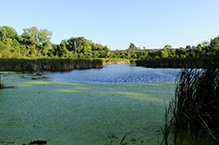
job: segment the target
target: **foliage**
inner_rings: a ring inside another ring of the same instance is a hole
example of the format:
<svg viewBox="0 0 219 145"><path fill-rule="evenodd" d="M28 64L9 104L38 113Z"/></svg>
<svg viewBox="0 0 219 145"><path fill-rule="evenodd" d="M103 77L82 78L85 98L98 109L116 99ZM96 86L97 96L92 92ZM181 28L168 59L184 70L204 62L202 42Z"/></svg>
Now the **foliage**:
<svg viewBox="0 0 219 145"><path fill-rule="evenodd" d="M136 47L134 43L130 43L130 45L128 49L126 50L140 50L140 48Z"/></svg>
<svg viewBox="0 0 219 145"><path fill-rule="evenodd" d="M166 132L172 133L174 137L174 144L188 144L195 145L204 144L215 145L219 143L219 127L217 123L219 120L218 115L219 117L219 101L218 97L219 89L219 71L218 69L219 65L218 61L216 62L208 61L205 65L206 69L184 68L181 72L176 82L175 100L170 103L169 111L171 118L167 128L170 129Z"/></svg>
<svg viewBox="0 0 219 145"><path fill-rule="evenodd" d="M30 27L32 28L23 29L24 32L23 32L21 36L22 36L25 43L28 44L42 44L48 41L50 41L52 33L53 32L46 30L48 29L40 29L39 31L37 27Z"/></svg>
<svg viewBox="0 0 219 145"><path fill-rule="evenodd" d="M11 27L7 26L3 26L1 27L0 28L0 41L1 41L6 38L17 39L18 39L18 35L15 29Z"/></svg>
<svg viewBox="0 0 219 145"><path fill-rule="evenodd" d="M93 51L109 51L109 48L106 46L100 45L102 44L94 43L90 40L88 40L83 37L75 37L77 38L71 37L73 38L68 39L66 45L67 43L67 48L69 51L73 51L78 53L82 52L83 53L89 53ZM76 50L74 49L74 45L76 45L75 48L76 46Z"/></svg>
<svg viewBox="0 0 219 145"><path fill-rule="evenodd" d="M185 59L194 58L202 58L206 56L219 56L219 36L211 40L211 42L204 41L196 46L192 46L188 45L184 48L174 48L170 45L165 45L164 48L151 50L145 47L141 48L134 45L134 43L130 43L129 49L125 50L121 50L111 51L108 47L98 43L94 43L90 40L83 37L70 37L72 38L62 40L60 44L52 44L50 41L52 34L52 32L46 29L39 29L36 27L34 27L23 29L24 32L19 36L14 28L7 26L2 26L0 29L0 58L62 58L118 58L134 60L144 60L144 62L155 59L162 59L187 58Z"/></svg>

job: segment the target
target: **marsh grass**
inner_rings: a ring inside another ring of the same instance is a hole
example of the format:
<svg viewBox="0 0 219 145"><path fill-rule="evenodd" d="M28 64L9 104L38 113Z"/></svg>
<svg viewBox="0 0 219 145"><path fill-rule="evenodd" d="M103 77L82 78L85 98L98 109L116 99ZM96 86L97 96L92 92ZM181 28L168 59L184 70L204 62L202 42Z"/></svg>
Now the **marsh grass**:
<svg viewBox="0 0 219 145"><path fill-rule="evenodd" d="M4 85L1 80L1 73L0 75L0 89L4 89Z"/></svg>
<svg viewBox="0 0 219 145"><path fill-rule="evenodd" d="M175 96L175 100L171 102L165 116L166 120L165 126L163 129L163 143L167 144L182 145L186 144L195 145L210 145L219 144L219 124L218 126L219 118L219 96L218 98L219 90L219 64L211 61L207 63L203 67L207 69L184 68L179 75L176 84ZM173 140L168 138L169 134L173 134ZM168 117L171 119L168 121Z"/></svg>
<svg viewBox="0 0 219 145"><path fill-rule="evenodd" d="M128 64L132 62L133 62L133 60L120 58L101 58L100 61L101 59L104 65L107 64Z"/></svg>
<svg viewBox="0 0 219 145"><path fill-rule="evenodd" d="M37 71L41 70L58 71L66 70L81 69L97 68L101 68L102 66L102 61L98 59L68 59L60 58L56 59L42 58L35 59L9 58L8 59L0 58L0 71Z"/></svg>
<svg viewBox="0 0 219 145"><path fill-rule="evenodd" d="M184 67L193 68L201 68L206 67L206 62L217 62L219 61L218 57L198 57L192 58L187 57L189 58L157 58L145 60L136 60L136 66L142 66L156 68L186 68Z"/></svg>

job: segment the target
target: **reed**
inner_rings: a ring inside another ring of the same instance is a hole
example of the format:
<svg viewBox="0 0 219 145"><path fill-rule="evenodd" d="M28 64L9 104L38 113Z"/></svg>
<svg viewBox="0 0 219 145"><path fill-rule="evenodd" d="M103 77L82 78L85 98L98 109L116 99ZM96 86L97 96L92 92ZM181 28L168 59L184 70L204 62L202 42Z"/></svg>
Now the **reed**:
<svg viewBox="0 0 219 145"><path fill-rule="evenodd" d="M56 71L65 70L82 69L97 68L101 68L102 66L102 61L98 59L59 59L61 58L55 59L42 58L40 59L21 59L13 58L5 59L1 58L0 61L0 71L34 71L43 70Z"/></svg>
<svg viewBox="0 0 219 145"><path fill-rule="evenodd" d="M115 58L101 58L101 59L104 65L105 64L128 64L134 61L129 59Z"/></svg>
<svg viewBox="0 0 219 145"><path fill-rule="evenodd" d="M197 57L195 58L158 58L146 60L136 60L136 66L142 66L156 68L186 68L184 67L193 68L201 68L205 67L205 63L210 61L213 62L218 62L219 60L219 58L217 57Z"/></svg>
<svg viewBox="0 0 219 145"><path fill-rule="evenodd" d="M182 70L178 76L176 83L175 98L169 105L168 113L171 118L170 122L166 122L167 127L163 129L172 128L169 130L165 130L169 133L173 134L174 138L170 143L182 145L184 144L197 145L213 145L219 144L219 124L218 126L219 118L219 83L219 62L210 61L203 65L205 69L187 68L182 69ZM166 143L167 137L164 135L165 145Z"/></svg>

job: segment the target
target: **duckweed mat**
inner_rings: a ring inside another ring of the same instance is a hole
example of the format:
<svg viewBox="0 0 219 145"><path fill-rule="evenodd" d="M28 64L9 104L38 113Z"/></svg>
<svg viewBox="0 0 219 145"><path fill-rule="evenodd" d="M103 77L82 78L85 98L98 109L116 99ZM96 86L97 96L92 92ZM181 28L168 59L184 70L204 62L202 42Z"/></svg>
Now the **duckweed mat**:
<svg viewBox="0 0 219 145"><path fill-rule="evenodd" d="M15 145L27 144L35 140L40 140L47 141L47 145L58 145L62 144L69 145L85 145L83 144L95 145L140 144L155 145L161 142L162 136L159 130L164 124L164 120L165 106L168 106L168 102L174 98L174 82L147 83L143 84L91 84L61 83L51 82L38 74L6 73L1 74L2 83L6 86L15 86L12 88L4 89L0 89L0 144L17 144Z"/></svg>

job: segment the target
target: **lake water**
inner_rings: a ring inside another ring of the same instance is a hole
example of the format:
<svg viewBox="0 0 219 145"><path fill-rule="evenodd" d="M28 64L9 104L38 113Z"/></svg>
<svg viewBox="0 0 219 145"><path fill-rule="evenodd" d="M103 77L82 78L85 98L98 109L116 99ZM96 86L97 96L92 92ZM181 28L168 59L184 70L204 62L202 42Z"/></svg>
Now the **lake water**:
<svg viewBox="0 0 219 145"><path fill-rule="evenodd" d="M75 70L60 72L46 72L45 76L50 78L52 81L57 82L77 83L94 84L129 84L148 83L158 82L169 81L175 81L176 77L176 76L180 71L180 69L174 69L160 68L154 69L156 68L137 67L133 64L115 64L111 65L104 65L104 67L100 69Z"/></svg>

